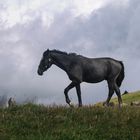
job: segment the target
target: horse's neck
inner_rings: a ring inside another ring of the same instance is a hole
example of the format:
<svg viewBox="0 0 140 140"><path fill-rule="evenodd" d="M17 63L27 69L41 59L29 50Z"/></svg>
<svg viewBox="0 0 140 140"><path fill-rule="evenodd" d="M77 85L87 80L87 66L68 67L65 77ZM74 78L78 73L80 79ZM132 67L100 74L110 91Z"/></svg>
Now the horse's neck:
<svg viewBox="0 0 140 140"><path fill-rule="evenodd" d="M54 64L65 71L67 71L67 67L68 68L70 64L70 60L68 55L62 54L53 53L52 55L53 61Z"/></svg>

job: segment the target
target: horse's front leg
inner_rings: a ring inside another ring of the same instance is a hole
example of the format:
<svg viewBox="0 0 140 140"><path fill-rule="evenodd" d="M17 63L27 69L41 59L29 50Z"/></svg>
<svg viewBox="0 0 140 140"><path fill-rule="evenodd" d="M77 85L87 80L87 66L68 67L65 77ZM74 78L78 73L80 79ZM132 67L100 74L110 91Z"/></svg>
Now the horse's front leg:
<svg viewBox="0 0 140 140"><path fill-rule="evenodd" d="M79 83L76 87L77 95L78 97L79 107L83 106L82 105L81 92L80 84Z"/></svg>
<svg viewBox="0 0 140 140"><path fill-rule="evenodd" d="M75 82L71 82L65 89L64 91L66 102L67 103L70 105L71 105L70 102L71 102L68 95L69 90L76 86L76 83Z"/></svg>

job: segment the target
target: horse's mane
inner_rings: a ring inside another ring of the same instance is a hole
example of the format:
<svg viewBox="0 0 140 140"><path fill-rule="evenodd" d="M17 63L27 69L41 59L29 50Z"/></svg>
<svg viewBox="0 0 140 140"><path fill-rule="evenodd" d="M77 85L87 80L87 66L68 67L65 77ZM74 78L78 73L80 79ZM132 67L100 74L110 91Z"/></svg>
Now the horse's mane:
<svg viewBox="0 0 140 140"><path fill-rule="evenodd" d="M53 50L50 51L56 53L67 55L79 56L75 53L69 53L58 50L55 49Z"/></svg>

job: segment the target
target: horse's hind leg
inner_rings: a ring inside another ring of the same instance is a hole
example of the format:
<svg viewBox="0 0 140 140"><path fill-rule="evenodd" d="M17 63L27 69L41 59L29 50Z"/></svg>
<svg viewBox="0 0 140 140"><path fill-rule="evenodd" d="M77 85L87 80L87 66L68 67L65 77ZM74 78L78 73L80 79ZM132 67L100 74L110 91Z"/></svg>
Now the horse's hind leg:
<svg viewBox="0 0 140 140"><path fill-rule="evenodd" d="M66 100L66 104L67 102L70 106L70 102L71 102L68 95L69 90L76 86L76 83L75 82L71 82L65 89L64 92Z"/></svg>
<svg viewBox="0 0 140 140"><path fill-rule="evenodd" d="M106 101L103 105L105 105L109 106L109 102L114 92L114 90L113 83L110 81L106 81L108 82L108 86L109 92L108 97Z"/></svg>
<svg viewBox="0 0 140 140"><path fill-rule="evenodd" d="M116 93L118 97L119 107L121 107L122 101L120 90L117 84L115 82L114 88Z"/></svg>

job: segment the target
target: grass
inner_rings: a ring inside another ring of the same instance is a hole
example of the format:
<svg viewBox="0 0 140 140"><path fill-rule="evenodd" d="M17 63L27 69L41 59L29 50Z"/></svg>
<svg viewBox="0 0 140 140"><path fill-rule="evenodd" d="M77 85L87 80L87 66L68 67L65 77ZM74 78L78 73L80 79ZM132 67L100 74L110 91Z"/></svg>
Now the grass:
<svg viewBox="0 0 140 140"><path fill-rule="evenodd" d="M80 108L71 108L62 106L46 107L29 104L22 106L17 106L12 108L0 109L0 140L58 140L140 140L140 107L129 107L127 106L122 108L121 110L117 108L105 108L101 107L87 106Z"/></svg>
<svg viewBox="0 0 140 140"><path fill-rule="evenodd" d="M134 92L126 94L122 96L123 103L125 103L129 105L131 104L131 102L139 101L140 103L140 91L136 91L138 92ZM117 100L119 99L115 98L110 101L116 103L119 101Z"/></svg>
<svg viewBox="0 0 140 140"><path fill-rule="evenodd" d="M131 102L140 102L140 91L136 91L138 92L133 92L126 94L122 95L123 106L124 105L131 105ZM118 98L116 97L110 100L110 102L112 102L116 105L118 105ZM97 106L101 107L103 104L103 102L100 102L94 105Z"/></svg>
<svg viewBox="0 0 140 140"><path fill-rule="evenodd" d="M59 140L140 140L140 107L130 106L129 105L132 101L140 101L140 92L134 92L136 93L127 94L122 96L123 102L129 104L119 109L117 106L113 107L102 107L100 102L100 106L85 106L81 108L76 108L78 107L71 108L63 106L59 106L47 107L39 105L29 104L20 106L16 106L11 108L6 108L4 109L0 108L0 140ZM117 103L117 99L115 97L111 102Z"/></svg>

